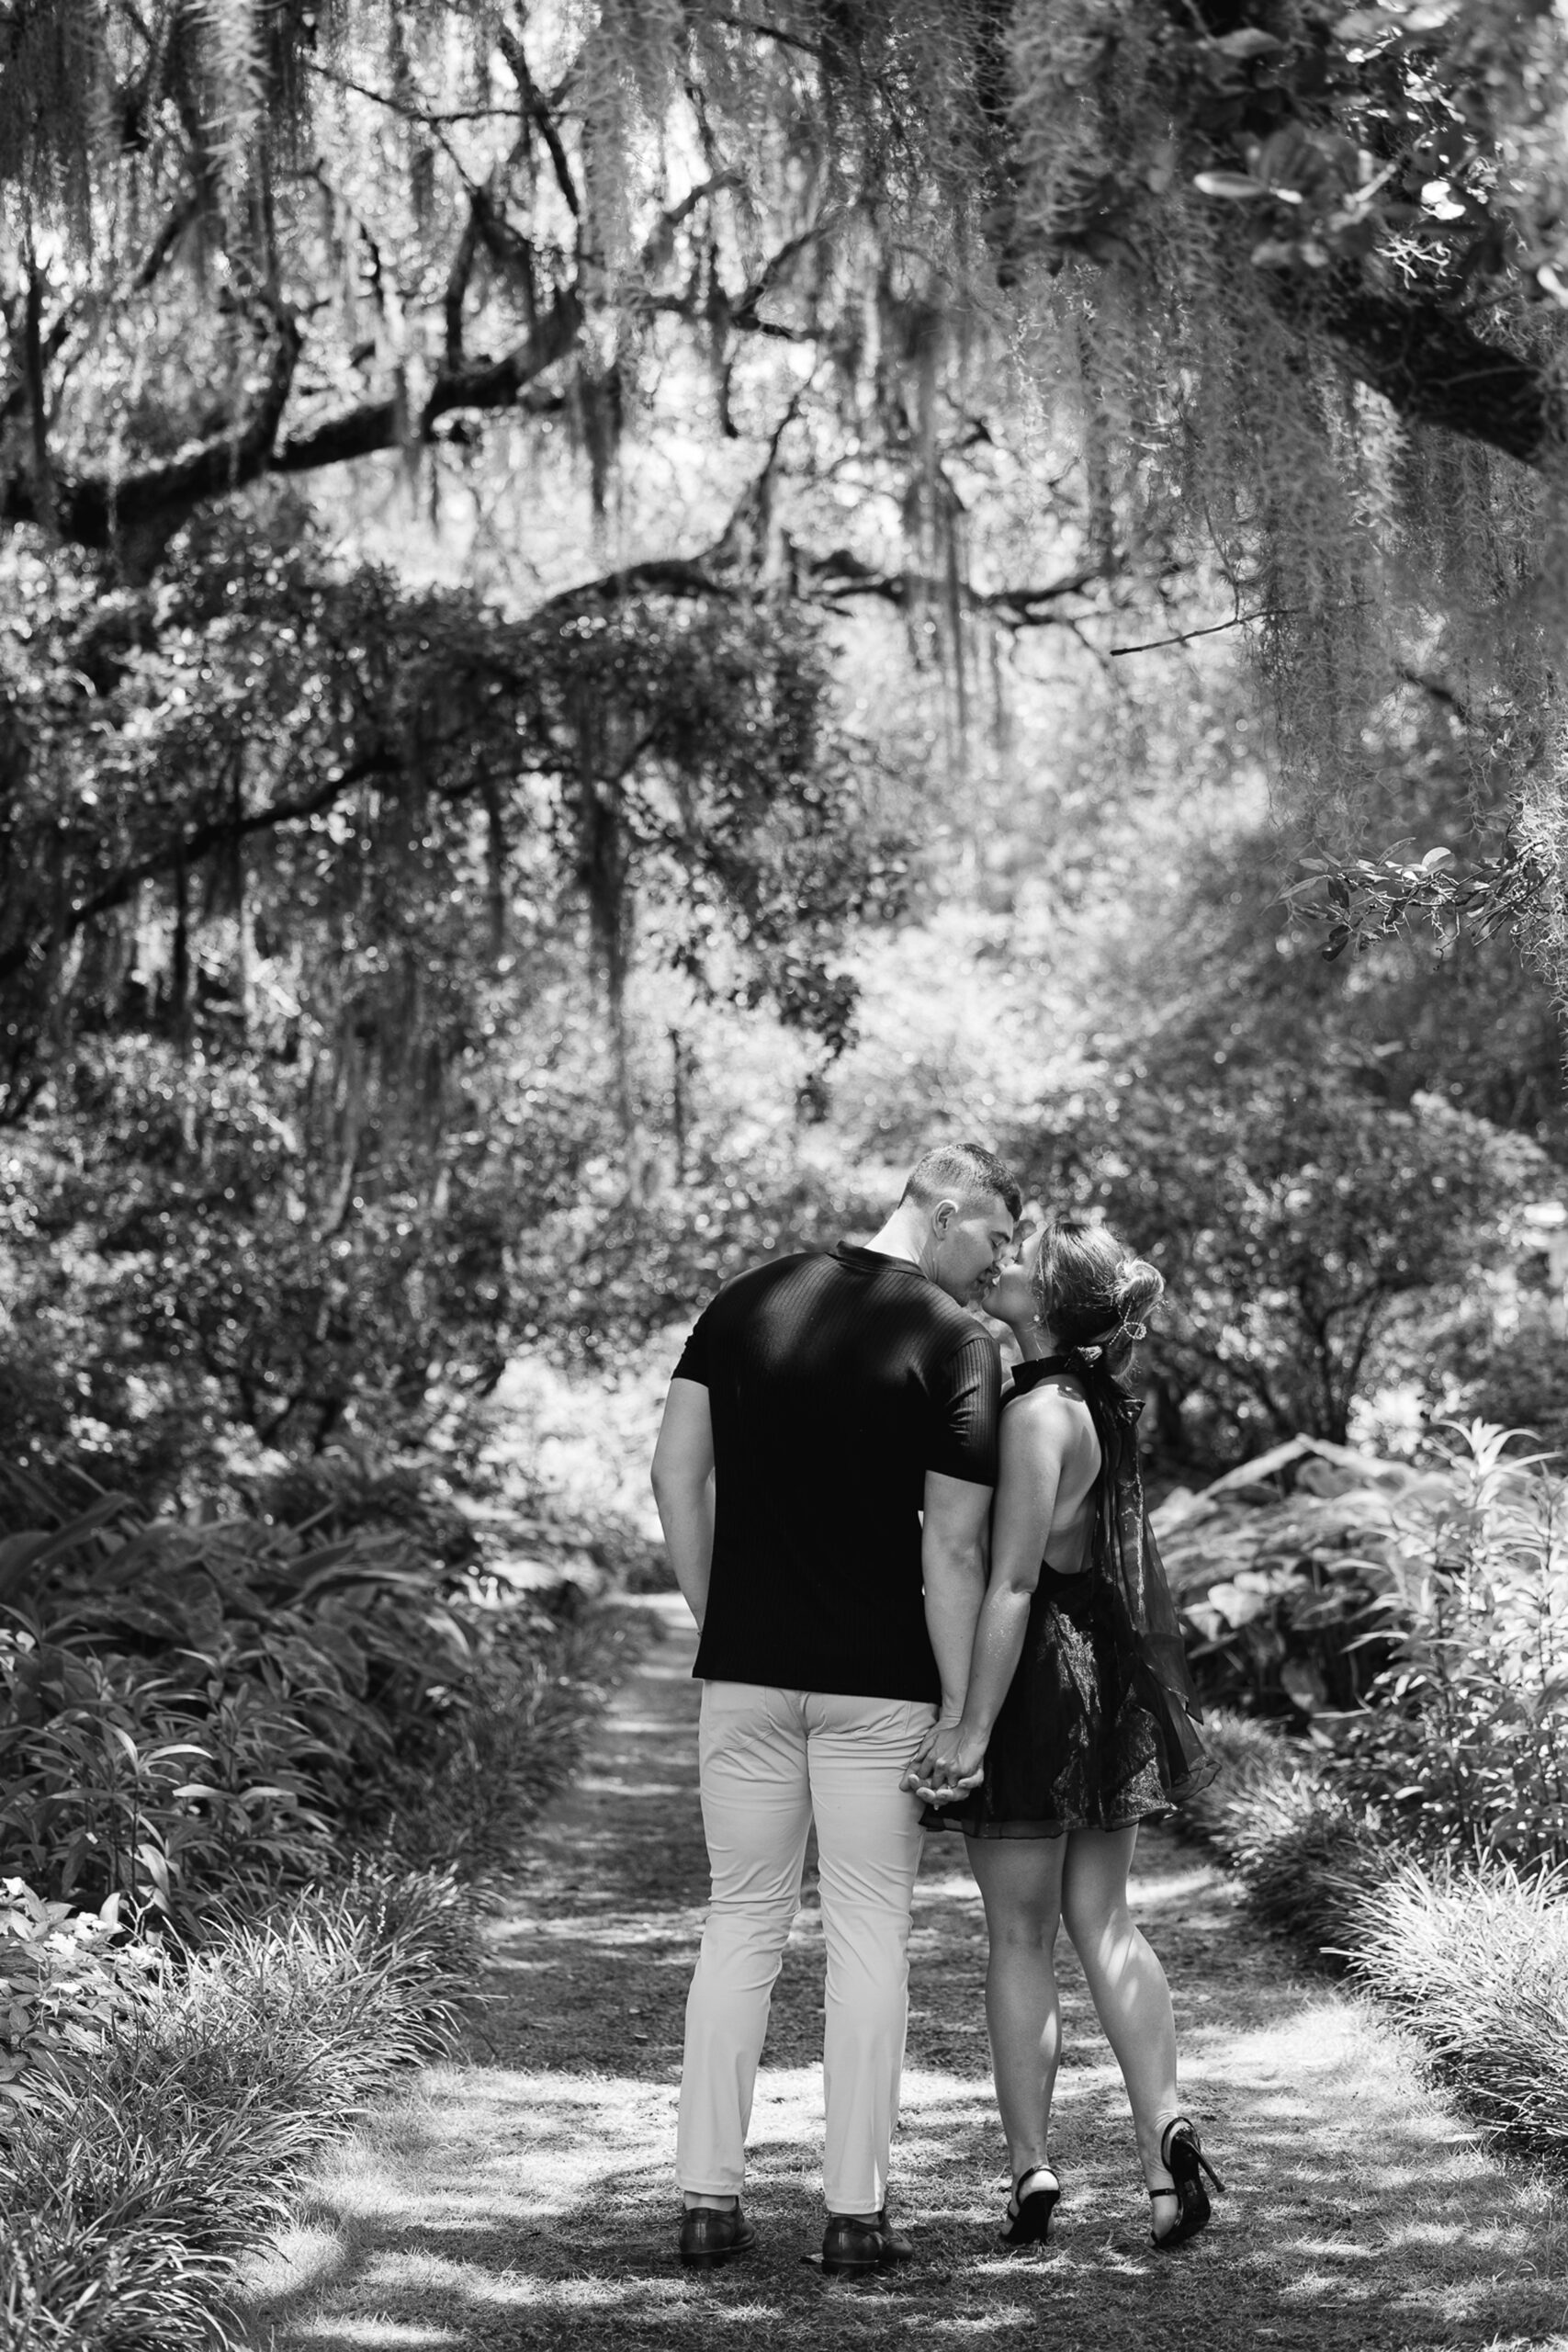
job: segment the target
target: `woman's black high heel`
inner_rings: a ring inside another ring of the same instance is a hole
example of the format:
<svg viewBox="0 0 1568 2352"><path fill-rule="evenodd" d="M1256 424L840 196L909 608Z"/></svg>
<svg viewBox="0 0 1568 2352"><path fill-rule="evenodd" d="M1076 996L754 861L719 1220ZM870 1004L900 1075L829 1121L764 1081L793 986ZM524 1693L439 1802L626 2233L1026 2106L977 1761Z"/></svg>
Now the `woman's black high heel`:
<svg viewBox="0 0 1568 2352"><path fill-rule="evenodd" d="M1150 2232L1153 2244L1160 2250L1171 2250L1196 2236L1208 2223L1213 2210L1199 2170L1207 2174L1216 2189L1223 2192L1225 2186L1202 2152L1197 2131L1187 2119L1178 2119L1167 2127L1160 2143L1160 2161L1171 2174L1175 2188L1149 2192L1152 2199L1174 2196L1178 2204L1178 2218L1170 2230L1162 2235Z"/></svg>
<svg viewBox="0 0 1568 2352"><path fill-rule="evenodd" d="M1014 2246L1043 2242L1047 2236L1051 2218L1060 2196L1059 2183L1035 2188L1024 2194L1025 2184L1044 2173L1054 2174L1055 2167L1045 2165L1028 2168L1015 2182L999 2239L1004 2245Z"/></svg>

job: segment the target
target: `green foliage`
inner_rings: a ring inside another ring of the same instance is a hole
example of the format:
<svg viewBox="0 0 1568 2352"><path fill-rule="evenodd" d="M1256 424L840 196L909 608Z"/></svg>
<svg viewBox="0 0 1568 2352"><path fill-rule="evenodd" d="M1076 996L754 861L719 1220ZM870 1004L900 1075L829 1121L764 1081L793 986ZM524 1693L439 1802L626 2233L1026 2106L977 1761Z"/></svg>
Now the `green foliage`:
<svg viewBox="0 0 1568 2352"><path fill-rule="evenodd" d="M1434 1404L1452 1419L1493 1424L1517 1433L1510 1451L1517 1453L1540 1450L1561 1464L1568 1450L1568 1340L1539 1314L1524 1314L1516 1331L1499 1340L1483 1317L1461 1327L1443 1351L1448 1363L1433 1367L1448 1374L1448 1396L1438 1394Z"/></svg>
<svg viewBox="0 0 1568 2352"><path fill-rule="evenodd" d="M482 1395L536 1313L532 1249L538 1221L578 1208L585 1187L636 1227L644 1186L627 984L637 955L678 975L689 997L774 1013L831 1058L850 1035L855 990L835 951L849 931L897 911L909 875L869 749L852 751L833 721L824 650L799 609L749 598L584 593L513 621L462 594L403 592L382 571L335 567L296 512L281 507L262 532L218 519L193 532L160 590L100 597L84 571L21 561L31 616L25 636L0 636L0 686L17 763L0 819L0 1045L11 1118L28 1123L0 1162L0 1258L8 1296L0 1375L22 1456L71 1463L152 1501L220 1488L231 1423L265 1448L317 1449L363 1416L417 1436L457 1394Z"/></svg>
<svg viewBox="0 0 1568 2352"><path fill-rule="evenodd" d="M1568 1951L1568 1908L1560 1872L1519 1866L1495 1855L1412 1854L1389 1811L1368 1809L1349 1796L1325 1757L1247 1720L1211 1715L1204 1731L1224 1768L1221 1778L1183 1809L1183 1826L1215 1848L1236 1871L1258 1916L1315 1956L1341 1965L1418 2038L1482 2129L1529 2154L1561 2164L1568 2151L1568 2047L1561 1994Z"/></svg>
<svg viewBox="0 0 1568 2352"><path fill-rule="evenodd" d="M1545 889L1550 878L1533 856L1520 850L1506 851L1463 874L1454 869L1452 851L1434 846L1417 861L1393 854L1350 861L1318 854L1301 861L1308 871L1281 894L1295 914L1321 922L1328 928L1324 956L1332 961L1349 948L1359 953L1424 921L1447 944L1455 942L1467 925L1483 940L1505 924L1517 924L1524 910Z"/></svg>
<svg viewBox="0 0 1568 2352"><path fill-rule="evenodd" d="M1455 1451L1453 1488L1440 1498L1413 1496L1396 1517L1402 1537L1378 1572L1383 1589L1370 1612L1392 1643L1392 1655L1371 1685L1370 1714L1353 1722L1345 1736L1342 1767L1349 1791L1378 1803L1408 1842L1437 1855L1488 1854L1523 1865L1568 1863L1568 1583L1562 1564L1568 1483L1509 1460L1508 1431L1476 1423Z"/></svg>
<svg viewBox="0 0 1568 2352"><path fill-rule="evenodd" d="M155 1506L174 1489L209 1495L223 1488L228 1431L237 1423L255 1446L311 1449L336 1434L356 1401L372 1407L383 1434L426 1421L428 1391L481 1387L503 1362L508 1312L506 1230L528 1204L507 1197L504 1145L512 1130L463 1129L446 1149L360 1128L342 1168L343 1136L308 1124L311 1089L288 1059L216 1057L136 1037L85 1044L60 1087L55 1115L38 1117L0 1162L0 1190L11 1213L0 1253L10 1278L9 1321L0 1335L0 1361L17 1395L12 1458L68 1463ZM346 1176L354 1190L338 1219L321 1192ZM106 1161L118 1170L112 1186L99 1181Z"/></svg>
<svg viewBox="0 0 1568 2352"><path fill-rule="evenodd" d="M1409 1860L1386 1871L1356 1902L1351 1940L1351 1972L1417 2033L1483 2129L1530 2153L1562 2163L1568 2154L1568 2027L1562 1995L1568 1957L1568 1908L1562 1874L1518 1867L1490 1856L1483 1864L1459 1859Z"/></svg>
<svg viewBox="0 0 1568 2352"><path fill-rule="evenodd" d="M582 909L615 1003L642 899L669 916L671 953L697 985L773 1004L830 1044L842 1042L850 999L825 962L844 925L898 902L898 858L828 716L826 670L814 627L796 608L751 601L628 594L561 599L516 622L460 594L405 592L379 570L336 570L301 517L285 507L263 532L220 518L192 535L164 589L104 598L85 571L22 561L28 632L0 639L0 690L19 783L0 812L0 1011L15 1112L42 1082L36 1058L68 1020L199 1042L215 1066L243 1046L294 1080L232 1108L262 1157L253 1191L300 1126L331 1125L353 1148L367 1118L429 1134L446 1125L475 1048L524 1009ZM178 1132L155 1114L138 1132L166 1165Z"/></svg>
<svg viewBox="0 0 1568 2352"><path fill-rule="evenodd" d="M9 2124L0 2142L0 2333L9 2352L184 2352L233 2342L228 2300L237 2260L273 2232L309 2157L414 2064L449 2048L478 1968L475 1881L511 1865L519 1829L568 1763L615 1644L601 1616L513 1608L485 1612L483 1655L433 1749L420 1720L400 1739L396 1687L383 1691L384 1733L371 1804L337 1816L333 1847L288 1858L311 1864L309 1881L286 1891L290 1871L260 1872L243 1846L196 1919L193 1887L175 1879L176 1923L196 1931L195 1942L143 1941L117 1929L115 1897L98 1914L71 1910L9 1881L0 1916L0 2070ZM267 1604L295 1665L308 1638L344 1667L353 1628L330 1617L331 1564L313 1623ZM66 1527L56 1599L98 1591L80 1527ZM285 1538L261 1575L287 1577L307 1555L298 1539ZM162 1601L157 1545L142 1555L135 1588ZM349 1859L344 1848L369 1814L377 1835ZM362 1476L344 1507L374 1501L377 1483ZM366 1564L364 1533L334 1548ZM390 1497L409 1515L407 1483L389 1480ZM154 1904L142 1917L147 1928L170 1924ZM252 1529L255 1555L273 1539Z"/></svg>
<svg viewBox="0 0 1568 2352"><path fill-rule="evenodd" d="M188 1924L217 1899L258 1903L272 1890L320 1877L347 1824L376 1815L379 1776L396 1760L433 1760L473 1662L474 1633L449 1603L446 1578L396 1536L361 1532L325 1546L255 1521L198 1525L139 1521L114 1497L51 1532L11 1533L0 1556L9 1628L0 1639L0 1746L7 1781L0 1817L0 1862L61 1899L98 1902L117 1893Z"/></svg>
<svg viewBox="0 0 1568 2352"><path fill-rule="evenodd" d="M1542 850L1560 798L1561 719L1551 666L1551 515L1489 452L1546 468L1562 431L1557 379L1568 268L1557 101L1565 42L1553 12L1484 0L1323 12L1286 0L1256 24L1134 0L840 6L801 0L760 31L705 1L660 13L619 1L482 36L452 0L254 11L227 0L171 42L152 25L41 0L0 62L1 200L15 227L0 515L104 554L124 577L149 578L191 515L271 472L296 477L390 451L486 501L479 416L503 412L508 473L525 439L548 461L575 435L602 514L615 446L673 380L698 431L722 446L762 407L761 445L796 419L808 377L863 453L902 458L909 541L924 578L908 614L962 653L962 495L935 458L948 412L983 446L996 412L1040 400L1081 467L1094 562L1168 594L1182 571L1218 592L1203 628L1260 622L1259 665L1284 705L1291 779L1326 832L1354 832L1377 741L1418 663L1465 725L1478 802L1526 816ZM710 594L792 569L767 490L735 512ZM691 558L664 552L633 566L679 594ZM1019 591L1032 620L1059 592Z"/></svg>
<svg viewBox="0 0 1568 2352"><path fill-rule="evenodd" d="M592 1245L570 1267L567 1282L552 1295L550 1277L563 1256L569 1216L543 1225L534 1238L536 1303L533 1333L567 1356L599 1362L671 1325L692 1320L719 1283L763 1258L801 1249L831 1248L845 1231L881 1218L850 1170L829 1172L802 1162L791 1136L777 1148L738 1158L701 1154L683 1184L671 1187L650 1201L621 1198L596 1220Z"/></svg>
<svg viewBox="0 0 1568 2352"><path fill-rule="evenodd" d="M1188 1599L1182 1612L1189 1656L1201 1696L1268 1717L1301 1708L1310 1714L1322 1708L1348 1709L1360 1702L1376 1666L1357 1640L1371 1595L1359 1559L1296 1553L1292 1547L1286 1556L1260 1555L1254 1565L1210 1583L1201 1595Z"/></svg>
<svg viewBox="0 0 1568 2352"><path fill-rule="evenodd" d="M195 2352L232 2341L224 2323L225 2295L238 2256L265 2241L287 2207L287 2181L367 2098L386 2089L409 2064L447 2047L475 1954L450 1873L361 1873L340 1892L304 1894L264 1921L228 1928L178 1970L164 1965L130 2028L122 2025L73 2098L43 2100L19 2113L0 2149L0 2321L16 2351Z"/></svg>
<svg viewBox="0 0 1568 2352"><path fill-rule="evenodd" d="M64 2092L76 2098L99 2076L108 2043L141 2020L157 1992L160 1962L155 1949L141 1939L126 1939L120 1929L118 1894L111 1894L97 1914L44 1901L19 1878L0 1881L0 2096L14 2108L36 2108L42 2094Z"/></svg>
<svg viewBox="0 0 1568 2352"><path fill-rule="evenodd" d="M1397 1301L1460 1279L1502 1247L1504 1213L1543 1178L1536 1148L1431 1096L1416 1096L1406 1110L1382 1103L1332 1073L1296 1067L1244 1069L1232 1083L1189 1090L1135 1066L1120 1069L1102 1105L1077 1104L1034 1166L1033 1180L1045 1196L1100 1204L1114 1227L1166 1273L1169 1296L1148 1354L1178 1398L1193 1392L1218 1429L1181 1432L1181 1442L1218 1453L1303 1431L1345 1442L1349 1412Z"/></svg>
<svg viewBox="0 0 1568 2352"><path fill-rule="evenodd" d="M1261 1917L1280 1932L1298 1939L1316 1957L1343 1958L1359 1894L1386 1864L1386 1849L1376 1823L1324 1774L1313 1751L1298 1747L1258 1724L1218 1711L1205 1715L1204 1740L1222 1765L1221 1776L1183 1808L1182 1827L1214 1846L1241 1877Z"/></svg>
<svg viewBox="0 0 1568 2352"><path fill-rule="evenodd" d="M377 1784L379 1816L370 1853L355 1866L362 1871L396 1873L416 1867L435 1874L455 1868L466 1887L502 1888L515 1867L520 1835L571 1765L599 1692L638 1637L609 1613L573 1604L563 1596L547 1621L536 1611L513 1608L503 1613L477 1667L463 1710L452 1724L434 1766L394 1765Z"/></svg>

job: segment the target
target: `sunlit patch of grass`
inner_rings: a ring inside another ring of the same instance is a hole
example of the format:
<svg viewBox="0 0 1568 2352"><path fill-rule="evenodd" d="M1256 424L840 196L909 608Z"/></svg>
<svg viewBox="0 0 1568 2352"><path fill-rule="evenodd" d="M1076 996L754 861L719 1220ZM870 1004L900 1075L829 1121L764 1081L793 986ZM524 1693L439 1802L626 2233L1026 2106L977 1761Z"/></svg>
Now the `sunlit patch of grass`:
<svg viewBox="0 0 1568 2352"><path fill-rule="evenodd" d="M246 2269L252 2290L263 2300L273 2301L322 2287L341 2267L347 2255L347 2243L341 2229L299 2222L278 2230L269 2245L255 2251Z"/></svg>
<svg viewBox="0 0 1568 2352"><path fill-rule="evenodd" d="M299 2332L304 2341L326 2341L367 2347L375 2352L401 2352L401 2348L452 2344L461 2340L446 2326L364 2317L328 2325L307 2322Z"/></svg>

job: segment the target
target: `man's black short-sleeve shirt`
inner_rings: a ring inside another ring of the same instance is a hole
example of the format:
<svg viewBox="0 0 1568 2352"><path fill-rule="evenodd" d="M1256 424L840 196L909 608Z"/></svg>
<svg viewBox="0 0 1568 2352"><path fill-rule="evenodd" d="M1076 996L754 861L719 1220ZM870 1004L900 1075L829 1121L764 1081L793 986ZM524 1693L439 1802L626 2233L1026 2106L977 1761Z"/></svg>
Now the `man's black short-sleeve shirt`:
<svg viewBox="0 0 1568 2352"><path fill-rule="evenodd" d="M928 1471L990 1486L996 1479L1000 1361L990 1335L911 1263L846 1243L829 1255L789 1256L738 1276L720 1290L694 1327L674 1374L708 1387L716 1458L716 1532L708 1604L694 1671L699 1677L847 1694L936 1701L941 1685L924 1623L919 1517Z"/></svg>

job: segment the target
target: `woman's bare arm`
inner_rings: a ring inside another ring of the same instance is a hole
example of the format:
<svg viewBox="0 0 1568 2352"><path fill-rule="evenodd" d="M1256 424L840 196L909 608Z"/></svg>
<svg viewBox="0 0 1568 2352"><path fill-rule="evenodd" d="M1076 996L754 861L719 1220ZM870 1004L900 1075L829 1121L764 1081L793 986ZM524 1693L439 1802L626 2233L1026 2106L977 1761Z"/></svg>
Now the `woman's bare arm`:
<svg viewBox="0 0 1568 2352"><path fill-rule="evenodd" d="M956 1727L938 1733L920 1754L920 1791L939 1801L957 1795L978 1781L991 1730L1019 1662L1031 1605L1061 1489L1064 1469L1083 1442L1084 1407L1057 1390L1040 1388L1012 1403L1002 1415L998 1479L993 1520L989 1581L980 1612L962 1715Z"/></svg>

